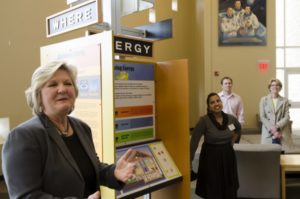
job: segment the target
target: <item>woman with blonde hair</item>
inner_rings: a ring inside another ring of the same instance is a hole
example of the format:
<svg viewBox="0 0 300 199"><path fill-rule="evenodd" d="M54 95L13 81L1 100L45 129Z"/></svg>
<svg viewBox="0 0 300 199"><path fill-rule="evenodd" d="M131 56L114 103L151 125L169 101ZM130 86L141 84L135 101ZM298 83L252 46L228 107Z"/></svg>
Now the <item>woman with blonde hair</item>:
<svg viewBox="0 0 300 199"><path fill-rule="evenodd" d="M45 198L43 199L65 198L80 199L84 198L93 199L100 199L99 185L103 185L111 188L122 189L126 181L133 176L136 162L128 160L133 151L129 150L120 158L116 164L110 165L100 162L97 156L93 142L91 129L87 124L80 120L69 115L73 111L75 102L78 95L78 89L76 83L76 77L77 73L76 68L63 62L52 62L44 66L38 67L32 75L31 85L26 91L26 96L28 104L34 115L32 118L13 129L6 141L3 148L3 173L8 189L9 195L11 199L23 198L32 199Z"/></svg>
<svg viewBox="0 0 300 199"><path fill-rule="evenodd" d="M269 94L261 98L259 107L260 113L260 119L262 123L262 130L261 143L264 144L274 143L275 144L282 144L282 150L284 151L291 148L293 145L291 137L291 131L289 111L289 102L287 98L283 97L279 94L282 88L282 84L280 80L276 79L271 79L268 85Z"/></svg>

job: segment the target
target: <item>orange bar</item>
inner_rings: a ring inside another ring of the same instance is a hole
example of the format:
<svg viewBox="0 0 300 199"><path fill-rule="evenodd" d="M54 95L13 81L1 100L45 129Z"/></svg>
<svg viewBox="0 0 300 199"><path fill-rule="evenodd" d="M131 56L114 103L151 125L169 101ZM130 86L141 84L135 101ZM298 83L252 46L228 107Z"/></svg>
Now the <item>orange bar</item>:
<svg viewBox="0 0 300 199"><path fill-rule="evenodd" d="M131 117L135 116L152 115L153 113L153 105L148 105L144 106L140 106L126 107L121 107L115 108L115 116L116 118Z"/></svg>

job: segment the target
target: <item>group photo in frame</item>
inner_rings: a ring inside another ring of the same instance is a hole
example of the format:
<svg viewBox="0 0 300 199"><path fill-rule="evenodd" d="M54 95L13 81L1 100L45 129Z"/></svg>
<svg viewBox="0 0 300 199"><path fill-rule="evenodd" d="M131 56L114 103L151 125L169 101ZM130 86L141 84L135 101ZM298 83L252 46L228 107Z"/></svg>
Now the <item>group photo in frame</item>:
<svg viewBox="0 0 300 199"><path fill-rule="evenodd" d="M219 28L219 46L262 46L266 45L267 28L266 19L266 0L219 0L218 26Z"/></svg>

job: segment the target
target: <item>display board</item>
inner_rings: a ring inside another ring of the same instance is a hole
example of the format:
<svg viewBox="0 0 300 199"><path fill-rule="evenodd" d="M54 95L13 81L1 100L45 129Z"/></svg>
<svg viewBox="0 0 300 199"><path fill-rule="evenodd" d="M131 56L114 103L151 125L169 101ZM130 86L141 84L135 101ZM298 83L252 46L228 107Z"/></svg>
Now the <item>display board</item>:
<svg viewBox="0 0 300 199"><path fill-rule="evenodd" d="M188 86L187 62L152 63L132 61L113 60L113 39L111 30L102 33L41 47L41 63L44 64L50 61L57 60L65 61L76 66L78 70L78 76L79 96L76 102L73 115L83 120L91 126L96 150L102 162L109 163L114 163L129 147L134 149L140 158L136 178L130 180L123 190L117 192L112 189L101 186L101 198L109 198L130 199L150 193L152 198L178 199L189 198L190 187L189 174L189 162L187 154L188 148ZM173 155L176 165L173 161L168 151ZM170 114L169 110L179 114ZM177 150L180 143L181 151ZM157 143L156 138L162 140ZM116 143L118 148L116 153ZM183 182L173 184L179 181Z"/></svg>
<svg viewBox="0 0 300 199"><path fill-rule="evenodd" d="M117 149L116 159L118 160L130 147L134 151L133 156L129 157L129 161L135 161L138 157L137 163L137 167L134 176L129 180L121 191L117 191L117 198L127 198L136 197L142 195L151 191L154 191L159 189L170 184L181 180L182 176L180 172L169 154L162 141L157 141L149 143L141 144L124 148Z"/></svg>
<svg viewBox="0 0 300 199"><path fill-rule="evenodd" d="M154 139L155 137L155 91L154 72L155 64L153 63L134 62L124 61L114 61L114 81L115 115L115 138L117 146Z"/></svg>
<svg viewBox="0 0 300 199"><path fill-rule="evenodd" d="M101 67L100 58L101 52L99 43L100 43L99 38L93 36L71 40L50 45L41 48L41 64L43 65L51 61L63 61L76 67L78 72L77 83L79 94L75 104L75 108L71 115L81 119L87 123L92 129L94 143L98 154L101 158L102 134L101 112L102 107L101 92Z"/></svg>

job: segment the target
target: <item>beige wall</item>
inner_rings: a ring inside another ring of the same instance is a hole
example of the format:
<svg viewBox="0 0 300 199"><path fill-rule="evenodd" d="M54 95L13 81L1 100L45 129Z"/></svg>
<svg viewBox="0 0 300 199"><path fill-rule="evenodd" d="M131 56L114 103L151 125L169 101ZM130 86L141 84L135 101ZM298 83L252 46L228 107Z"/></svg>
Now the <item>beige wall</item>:
<svg viewBox="0 0 300 199"><path fill-rule="evenodd" d="M234 91L242 96L245 105L246 127L255 127L256 123L255 116L258 111L259 98L267 93L266 85L271 76L275 76L275 23L274 19L275 1L267 1L267 31L268 37L267 46L233 47L218 47L217 15L218 11L218 0L199 0L179 1L179 12L171 11L171 0L156 1L157 21L173 18L173 38L154 42L154 61L161 61L185 58L189 59L190 127L194 126L200 115L205 114L206 110L205 98L208 92L220 90L219 80L223 75L230 75L234 80ZM0 49L1 56L0 63L1 68L0 79L0 90L2 94L0 98L0 117L10 117L12 128L32 115L25 102L24 91L29 85L32 72L39 64L39 48L45 45L84 36L84 29L71 32L52 38L46 38L45 25L45 17L63 10L67 8L66 1L34 1L6 1L0 5L0 22L1 26ZM123 23L133 26L145 25L148 20L148 12L144 11L137 16L133 15L124 18ZM257 60L270 60L270 68L265 74L258 71ZM219 78L213 75L214 70L220 72Z"/></svg>
<svg viewBox="0 0 300 199"><path fill-rule="evenodd" d="M10 117L10 126L13 127L31 117L31 111L27 106L24 94L25 89L29 86L31 76L33 71L40 63L40 47L52 43L54 43L84 35L83 30L70 33L48 39L46 37L46 28L45 21L46 17L63 10L67 8L66 1L57 0L51 1L29 0L31 1L2 1L0 9L0 22L1 26L0 41L0 71L0 91L1 95L0 100L0 117Z"/></svg>
<svg viewBox="0 0 300 199"><path fill-rule="evenodd" d="M165 61L184 58L188 59L189 65L189 85L190 83L189 92L190 120L190 126L192 127L198 119L200 108L199 109L200 101L199 93L204 89L203 79L201 76L201 68L203 68L203 53L197 53L195 49L202 46L199 36L203 33L197 33L195 24L196 20L195 15L196 11L195 6L197 1L183 0L179 1L179 8L178 12L171 11L171 0L164 0L155 2L156 17L156 22L171 18L173 19L173 36L171 39L167 39L154 42L154 61ZM123 17L122 22L124 26L132 27L144 25L148 23L148 10L142 12L133 14ZM203 27L203 22L196 21Z"/></svg>
<svg viewBox="0 0 300 199"><path fill-rule="evenodd" d="M217 27L218 20L217 16L218 10L218 0L203 0L201 4L204 2L204 6L202 6L201 12L204 12L204 18L199 19L204 23L204 34L205 38L204 43L204 52L198 52L200 53L204 53L204 71L205 86L204 93L207 94L212 91L218 92L221 89L220 84L220 79L224 76L229 76L233 78L234 91L240 95L244 101L245 115L245 127L256 127L256 114L258 113L259 109L258 109L260 97L267 94L267 83L271 77L275 77L275 22L274 18L275 14L275 1L267 1L267 46L223 47L218 47L218 25ZM270 60L270 68L265 72L260 72L257 65L258 60ZM214 71L219 71L221 76L214 76ZM202 106L201 112L203 112L205 103L201 103L201 108ZM202 29L198 25L197 29Z"/></svg>

